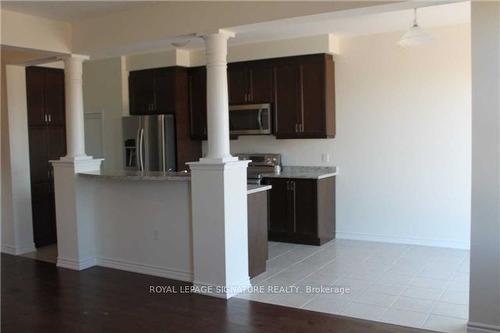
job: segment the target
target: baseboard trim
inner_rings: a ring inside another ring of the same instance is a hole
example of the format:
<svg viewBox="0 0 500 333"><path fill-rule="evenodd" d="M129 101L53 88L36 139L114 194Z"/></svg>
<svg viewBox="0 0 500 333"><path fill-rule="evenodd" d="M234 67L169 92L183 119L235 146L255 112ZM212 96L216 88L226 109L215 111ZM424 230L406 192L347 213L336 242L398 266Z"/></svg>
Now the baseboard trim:
<svg viewBox="0 0 500 333"><path fill-rule="evenodd" d="M500 326L483 324L482 323L472 322L469 321L467 325L467 332L470 333L496 333L500 332Z"/></svg>
<svg viewBox="0 0 500 333"><path fill-rule="evenodd" d="M65 258L58 257L57 260L57 266L63 268L71 269L80 271L91 267L96 266L97 262L96 258L93 257L81 260L77 260Z"/></svg>
<svg viewBox="0 0 500 333"><path fill-rule="evenodd" d="M1 250L3 254L4 253L12 255L16 255L16 247L11 245L2 244Z"/></svg>
<svg viewBox="0 0 500 333"><path fill-rule="evenodd" d="M23 247L16 248L18 247L11 245L2 244L1 251L2 252L8 254L15 255L19 255L27 253L36 251L36 247L35 247L34 243Z"/></svg>
<svg viewBox="0 0 500 333"><path fill-rule="evenodd" d="M229 287L225 288L208 283L197 281L193 281L193 292L199 294L218 298L227 299L231 298L247 290L251 287L250 278L244 281L235 285L235 287L227 286Z"/></svg>
<svg viewBox="0 0 500 333"><path fill-rule="evenodd" d="M445 240L441 240L418 238L403 237L399 237L384 235L373 234L357 233L336 231L336 238L339 239L360 240L365 241L384 242L388 243L405 244L425 246L442 247L459 249L470 250L470 245L466 242L453 241Z"/></svg>
<svg viewBox="0 0 500 333"><path fill-rule="evenodd" d="M188 282L193 282L193 273L176 269L150 265L134 262L116 259L100 257L97 261L97 265L99 266L138 273L162 277L170 279L183 281Z"/></svg>

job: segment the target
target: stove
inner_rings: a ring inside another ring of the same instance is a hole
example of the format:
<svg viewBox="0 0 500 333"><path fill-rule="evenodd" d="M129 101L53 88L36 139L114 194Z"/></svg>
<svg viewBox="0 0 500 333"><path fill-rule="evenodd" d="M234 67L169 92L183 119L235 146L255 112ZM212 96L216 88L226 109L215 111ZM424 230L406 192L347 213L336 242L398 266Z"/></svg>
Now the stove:
<svg viewBox="0 0 500 333"><path fill-rule="evenodd" d="M257 153L239 153L234 155L241 160L250 160L247 171L247 184L256 184L260 185L262 178L262 174L267 173L279 173L281 170L281 154L271 154L267 153L263 154Z"/></svg>

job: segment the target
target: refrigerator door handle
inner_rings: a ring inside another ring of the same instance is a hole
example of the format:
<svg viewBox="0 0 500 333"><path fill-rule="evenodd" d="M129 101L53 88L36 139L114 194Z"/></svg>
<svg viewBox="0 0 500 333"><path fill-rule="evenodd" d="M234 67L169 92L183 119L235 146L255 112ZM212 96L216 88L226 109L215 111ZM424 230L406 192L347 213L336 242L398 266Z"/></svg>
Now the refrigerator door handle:
<svg viewBox="0 0 500 333"><path fill-rule="evenodd" d="M161 171L165 172L167 168L166 167L166 148L165 135L166 137L165 128L165 117L166 116L162 115L158 118L159 123L160 141L160 146L159 144L160 150L160 155L161 161L160 159L161 167Z"/></svg>
<svg viewBox="0 0 500 333"><path fill-rule="evenodd" d="M140 129L139 148L139 161L140 171L144 171L144 152L143 148L144 142L144 129L142 128Z"/></svg>
<svg viewBox="0 0 500 333"><path fill-rule="evenodd" d="M136 135L135 148L136 161L137 167L139 170L141 169L140 164L140 149L141 151L140 144L140 140L141 128L138 128L137 131Z"/></svg>

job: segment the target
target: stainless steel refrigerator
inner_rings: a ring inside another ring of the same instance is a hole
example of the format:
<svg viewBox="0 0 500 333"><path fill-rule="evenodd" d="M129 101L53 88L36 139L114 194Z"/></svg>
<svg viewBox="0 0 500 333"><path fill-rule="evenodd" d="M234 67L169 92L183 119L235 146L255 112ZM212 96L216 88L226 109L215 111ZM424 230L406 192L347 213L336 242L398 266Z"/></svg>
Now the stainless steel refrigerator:
<svg viewBox="0 0 500 333"><path fill-rule="evenodd" d="M131 116L123 118L124 169L128 170L149 171L175 171L176 167L175 120L174 115L153 115L149 116Z"/></svg>

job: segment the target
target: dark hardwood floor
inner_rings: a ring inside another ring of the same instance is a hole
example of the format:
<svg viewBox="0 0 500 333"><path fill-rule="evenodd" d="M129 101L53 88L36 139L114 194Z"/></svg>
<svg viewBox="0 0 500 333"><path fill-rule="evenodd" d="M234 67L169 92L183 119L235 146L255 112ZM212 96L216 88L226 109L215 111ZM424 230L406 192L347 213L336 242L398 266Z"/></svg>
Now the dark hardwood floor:
<svg viewBox="0 0 500 333"><path fill-rule="evenodd" d="M150 294L149 286L185 286L185 283L144 275L98 267L91 268L80 272L58 268L53 264L22 257L1 254L1 329L2 333L43 332L235 332L317 332L367 333L424 332L419 330L302 310L238 299L225 300L193 294Z"/></svg>

